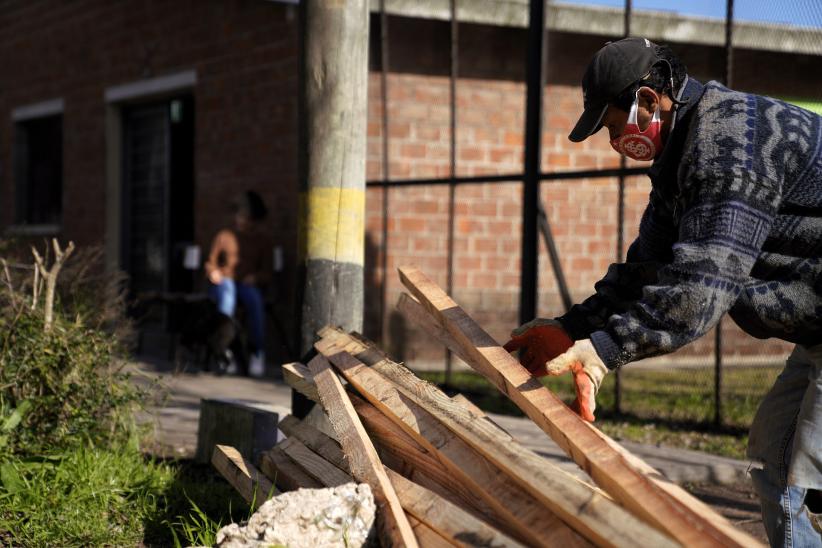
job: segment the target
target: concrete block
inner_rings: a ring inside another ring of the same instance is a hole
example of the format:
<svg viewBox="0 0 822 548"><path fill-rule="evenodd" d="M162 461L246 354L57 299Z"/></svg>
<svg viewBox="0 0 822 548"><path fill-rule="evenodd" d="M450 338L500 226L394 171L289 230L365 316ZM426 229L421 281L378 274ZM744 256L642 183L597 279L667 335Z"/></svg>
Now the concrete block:
<svg viewBox="0 0 822 548"><path fill-rule="evenodd" d="M258 401L227 398L205 398L201 400L195 461L202 463L210 462L214 447L218 444L232 446L238 450L242 456L254 463L258 462L261 453L273 447L277 441L278 414L273 406Z"/></svg>

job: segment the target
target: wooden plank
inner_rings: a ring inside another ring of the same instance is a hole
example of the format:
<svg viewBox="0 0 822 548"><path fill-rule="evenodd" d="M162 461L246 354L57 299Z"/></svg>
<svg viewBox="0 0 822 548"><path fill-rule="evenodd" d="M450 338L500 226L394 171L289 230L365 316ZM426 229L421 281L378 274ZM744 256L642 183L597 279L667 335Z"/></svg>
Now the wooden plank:
<svg viewBox="0 0 822 548"><path fill-rule="evenodd" d="M510 398L604 489L633 513L688 546L749 546L757 544L753 538L737 530L719 516L711 517L701 508L685 499L675 498L662 486L667 480L640 472L622 452L614 450L615 441L611 443L592 425L584 421L536 379L475 322L438 286L415 267L399 268L401 281L451 335L467 358L467 362Z"/></svg>
<svg viewBox="0 0 822 548"><path fill-rule="evenodd" d="M280 490L285 491L295 490L299 488L317 488L322 487L322 484L307 474L298 466L278 447L275 447L261 455L260 467L262 471Z"/></svg>
<svg viewBox="0 0 822 548"><path fill-rule="evenodd" d="M443 425L456 434L475 451L494 464L536 500L590 541L600 546L632 548L638 543L649 546L674 546L673 541L644 523L595 489L551 464L535 453L523 447L491 425L475 419L473 415L455 403L431 384L419 379L406 369L388 360L383 360L378 366L382 375L397 385L403 396L433 415ZM342 370L344 376L362 393L368 391L380 394L380 374L368 368L350 365L347 370L337 364L337 354L328 358ZM357 341L345 346L343 336L338 343L331 343L327 348L330 355L335 349L346 356L346 346L356 346Z"/></svg>
<svg viewBox="0 0 822 548"><path fill-rule="evenodd" d="M315 384L306 380L306 376L311 374L304 364L297 362L293 362L282 365L283 377L285 382L298 392L304 395L312 401L319 402Z"/></svg>
<svg viewBox="0 0 822 548"><path fill-rule="evenodd" d="M510 523L496 515L493 510L471 491L455 481L451 473L424 448L369 403L353 395L349 395L353 405L361 419L385 464L416 483L428 489L449 502L471 510L475 514L505 532L509 529ZM286 435L296 437L308 447L345 472L349 472L350 468L338 443L305 421L301 421L292 416L287 416L280 422L279 427ZM313 383L309 372L305 382Z"/></svg>
<svg viewBox="0 0 822 548"><path fill-rule="evenodd" d="M273 494L274 490L272 483L249 461L243 458L241 454L233 447L221 445L215 445L211 461L213 465L220 473L255 510Z"/></svg>
<svg viewBox="0 0 822 548"><path fill-rule="evenodd" d="M342 471L328 459L325 455L311 447L303 444L295 436L282 442L277 446L284 450L304 471L319 481L326 487L332 487L355 481L350 474ZM411 515L405 515L421 547L430 548L450 547L455 545L441 535L428 524ZM295 433L299 433L308 439L320 442L318 445L331 453L337 460L343 454L341 448L332 439L309 425L300 424L298 419L296 425L293 421L285 427Z"/></svg>
<svg viewBox="0 0 822 548"><path fill-rule="evenodd" d="M341 383L325 358L318 355L307 365L315 381L320 401L337 433L344 452L348 457L353 477L359 481L367 483L371 486L378 509L379 527L383 541L388 545L414 548L418 546L416 538L376 452Z"/></svg>
<svg viewBox="0 0 822 548"><path fill-rule="evenodd" d="M557 545L588 545L587 541L546 509L544 505L524 490L513 483L510 478L449 430L427 411L400 393L397 388L383 377L346 352L340 352L333 342L323 339L315 343L315 348L329 359L343 374L348 381L372 404L393 421L442 462L454 477L454 481L464 484L493 508L496 514L509 521L516 531L515 537L527 543L542 546Z"/></svg>
<svg viewBox="0 0 822 548"><path fill-rule="evenodd" d="M421 380L408 369L392 360L373 343L356 333L347 333L337 328L326 327L319 333L324 340L349 353L382 375L400 389L410 391L410 397L426 396L427 402L421 403L418 399L414 401L430 411L440 409L441 413L446 411L446 418L460 421L467 428L481 427L486 439L479 443L478 450L482 451L484 446L491 443L504 446L515 443L508 451L524 451L524 457L531 461L535 469L541 469L545 464L545 460L512 439L511 435L485 415L484 412L462 395L458 394L449 400L448 396L434 384ZM598 493L610 498L608 494L594 486L559 470L562 479L581 483L588 489L596 489ZM508 461L513 459L513 455L508 455L503 460ZM550 468L555 469L554 464L548 463ZM453 405L459 405L462 409L456 409ZM489 427L493 427L496 431L489 431ZM529 489L533 482L528 481Z"/></svg>
<svg viewBox="0 0 822 548"><path fill-rule="evenodd" d="M470 510L477 516L512 536L517 536L515 524L500 515L468 486L455 479L453 474L433 455L420 445L402 429L369 403L358 397L352 395L351 400L370 435L379 449L386 465L414 482L427 488L453 503Z"/></svg>
<svg viewBox="0 0 822 548"><path fill-rule="evenodd" d="M351 475L332 465L328 466L329 462L307 447L301 442L295 438L289 438L277 445L308 474L327 487L334 487L348 483L353 481Z"/></svg>
<svg viewBox="0 0 822 548"><path fill-rule="evenodd" d="M458 545L493 546L521 546L518 543L436 493L407 479L397 472L387 469L386 471L396 491L404 510L437 531L439 535ZM284 432L289 436L304 442L306 447L336 467L344 470L347 465L342 450L336 442L309 425L289 416L282 420L280 424L285 426ZM371 405L359 400L362 405ZM357 405L352 399L356 410ZM422 540L418 538L423 546Z"/></svg>
<svg viewBox="0 0 822 548"><path fill-rule="evenodd" d="M350 466L341 448L337 442L314 427L306 422L301 421L293 416L289 415L279 422L279 426L283 433L290 438L294 438L300 441L307 447L327 460L344 472L350 474Z"/></svg>
<svg viewBox="0 0 822 548"><path fill-rule="evenodd" d="M393 470L386 470L399 496L404 509L416 518L430 527L453 544L460 546L495 546L518 547L522 545L433 492L412 482Z"/></svg>
<svg viewBox="0 0 822 548"><path fill-rule="evenodd" d="M651 477L663 490L690 507L731 536L737 539L739 543L756 542L737 529L723 517L675 483L669 481L651 466L626 450L620 445L597 429L594 429L595 434L600 437L616 451L622 454L638 471ZM401 293L397 307L407 317L458 356L463 352L448 331L413 297L405 293ZM451 400L461 404L479 420L483 412L461 394L457 394ZM357 353L356 356L368 365L379 365L379 360L374 360L373 352L366 355ZM351 337L376 350L372 343L352 333ZM504 429L485 416L484 418L504 432ZM460 356L466 363L470 361ZM325 335L329 333L326 327Z"/></svg>

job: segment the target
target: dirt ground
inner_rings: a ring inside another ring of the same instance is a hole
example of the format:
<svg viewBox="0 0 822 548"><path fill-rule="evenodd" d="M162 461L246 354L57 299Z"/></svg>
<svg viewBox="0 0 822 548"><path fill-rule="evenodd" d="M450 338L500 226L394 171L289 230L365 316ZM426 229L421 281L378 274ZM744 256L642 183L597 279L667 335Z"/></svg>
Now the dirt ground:
<svg viewBox="0 0 822 548"><path fill-rule="evenodd" d="M735 525L761 541L767 545L768 541L761 517L758 497L750 483L748 482L732 486L703 483L699 484L685 484L684 487L691 493L728 519Z"/></svg>

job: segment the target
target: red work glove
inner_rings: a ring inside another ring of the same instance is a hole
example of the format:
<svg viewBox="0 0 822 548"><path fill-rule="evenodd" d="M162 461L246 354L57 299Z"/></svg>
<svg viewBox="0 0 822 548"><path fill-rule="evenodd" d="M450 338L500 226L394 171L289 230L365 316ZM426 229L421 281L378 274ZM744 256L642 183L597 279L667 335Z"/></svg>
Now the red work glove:
<svg viewBox="0 0 822 548"><path fill-rule="evenodd" d="M509 352L520 350L520 363L533 375L539 377L549 375L545 368L546 363L561 355L572 346L574 342L568 335L560 323L555 320L538 318L527 323L511 332L511 339L504 346L505 350Z"/></svg>

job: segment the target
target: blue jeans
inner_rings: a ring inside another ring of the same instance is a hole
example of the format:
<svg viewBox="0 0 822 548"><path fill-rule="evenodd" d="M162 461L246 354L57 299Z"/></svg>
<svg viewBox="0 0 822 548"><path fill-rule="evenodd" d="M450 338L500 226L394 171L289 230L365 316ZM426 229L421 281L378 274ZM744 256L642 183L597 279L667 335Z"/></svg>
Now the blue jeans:
<svg viewBox="0 0 822 548"><path fill-rule="evenodd" d="M246 311L249 330L249 341L255 353L264 353L264 330L265 326L264 305L261 291L256 287L238 282L224 277L220 284L210 286L209 295L216 303L219 311L229 317L233 317L235 312L237 299L242 303Z"/></svg>
<svg viewBox="0 0 822 548"><path fill-rule="evenodd" d="M751 427L747 456L763 464L763 468L751 470L752 481L760 498L764 525L772 546L799 547L822 547L822 518L819 507L810 508L806 500L816 499L822 489L822 344L811 347L797 346L787 361L785 368L761 403Z"/></svg>

